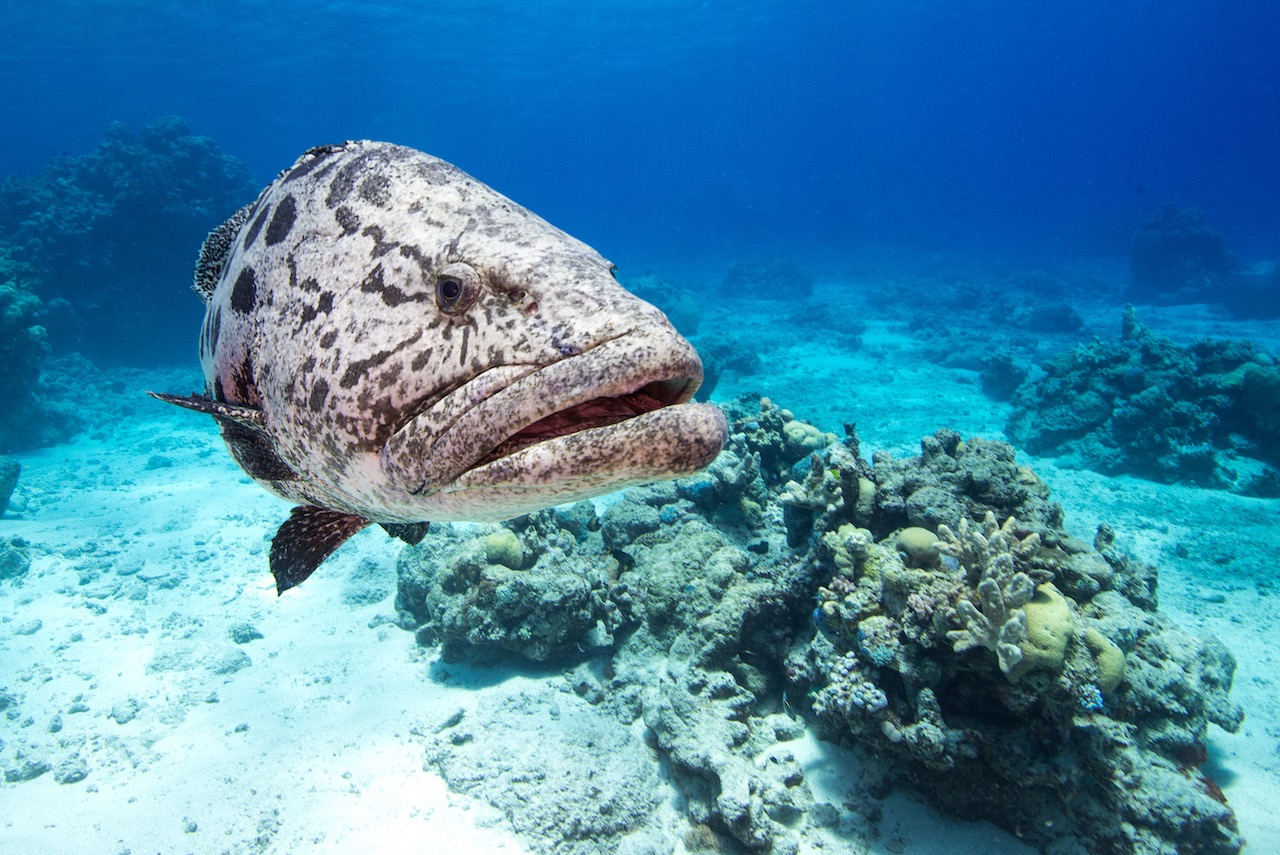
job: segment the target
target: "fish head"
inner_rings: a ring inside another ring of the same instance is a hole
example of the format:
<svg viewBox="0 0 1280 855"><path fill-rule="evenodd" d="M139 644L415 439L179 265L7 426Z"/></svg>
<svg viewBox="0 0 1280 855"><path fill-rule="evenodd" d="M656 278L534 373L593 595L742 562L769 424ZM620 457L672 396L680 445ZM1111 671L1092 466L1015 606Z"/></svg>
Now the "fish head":
<svg viewBox="0 0 1280 855"><path fill-rule="evenodd" d="M210 398L258 407L269 446L293 477L257 477L269 488L295 502L329 508L381 522L503 519L642 482L691 474L709 464L725 444L728 429L719 408L691 400L703 377L699 356L660 311L618 285L613 265L591 248L444 161L398 145L363 142L316 149L278 177L240 217L210 288L201 352Z"/></svg>
<svg viewBox="0 0 1280 855"><path fill-rule="evenodd" d="M379 452L380 468L397 486L422 498L432 519L502 519L548 505L597 495L628 485L690 474L708 465L724 445L727 429L722 412L714 405L691 402L704 374L697 352L659 309L627 291L616 280L616 268L595 250L520 209L504 210L483 230L469 230L437 264L434 280L437 313L448 322L442 343L431 346L443 364L423 407L393 433Z"/></svg>

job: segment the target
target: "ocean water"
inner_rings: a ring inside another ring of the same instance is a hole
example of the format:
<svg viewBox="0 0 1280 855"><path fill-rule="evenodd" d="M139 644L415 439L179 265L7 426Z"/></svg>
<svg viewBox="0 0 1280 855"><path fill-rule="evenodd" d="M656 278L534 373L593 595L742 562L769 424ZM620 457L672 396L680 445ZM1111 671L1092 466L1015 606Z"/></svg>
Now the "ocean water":
<svg viewBox="0 0 1280 855"><path fill-rule="evenodd" d="M13 2L1 7L0 288L0 768L0 850L15 852L755 852L1280 851L1280 759L1274 558L1280 546L1280 8L1263 2L1079 3L1050 9L1009 2L334 2ZM393 142L437 155L603 253L625 287L659 306L703 357L703 396L729 413L729 449L704 475L498 526L438 526L416 547L372 529L354 536L301 587L278 598L268 567L272 536L290 509L235 466L212 420L145 397L203 388L197 345L205 308L188 287L202 238L311 147L361 138ZM1003 575L1001 608L979 595L976 551L899 552L901 530L981 525L985 510L1022 520L1002 542L1029 580L1063 590L1066 612L1036 611ZM963 599L1035 623L1063 613L1065 647L1024 682L956 603ZM991 756L1024 751L1053 773L1010 772ZM1103 671L1113 647L1128 663L1114 688Z"/></svg>

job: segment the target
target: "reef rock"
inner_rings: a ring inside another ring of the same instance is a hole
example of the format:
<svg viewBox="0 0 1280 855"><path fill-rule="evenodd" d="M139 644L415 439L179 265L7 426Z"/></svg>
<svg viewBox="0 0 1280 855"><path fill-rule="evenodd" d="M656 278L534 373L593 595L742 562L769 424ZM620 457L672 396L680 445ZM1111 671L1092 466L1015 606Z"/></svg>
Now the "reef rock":
<svg viewBox="0 0 1280 855"><path fill-rule="evenodd" d="M1132 244L1130 297L1136 300L1164 303L1216 302L1242 268L1239 259L1229 251L1224 236L1206 224L1203 212L1167 204L1158 211L1142 219Z"/></svg>
<svg viewBox="0 0 1280 855"><path fill-rule="evenodd" d="M6 402L0 417L0 452L26 447L31 433L31 421L40 421L40 410L35 395L41 364L49 352L46 332L41 323L42 304L35 292L34 278L29 266L13 260L9 249L0 244L0 362L5 368L0 374L0 399Z"/></svg>
<svg viewBox="0 0 1280 855"><path fill-rule="evenodd" d="M1093 548L1070 536L1062 526L1063 513L1032 473L1014 466L1012 449L1002 443L966 443L947 430L923 441L921 456L900 462L878 453L872 476L878 485L872 514L830 514L817 528L813 556L822 566L840 568L820 587L816 632L787 659L787 670L809 698L819 733L860 750L888 786L907 781L939 808L960 817L987 819L1048 850L1106 852L1188 851L1230 853L1242 847L1234 816L1214 783L1197 770L1207 757L1207 728L1212 723L1234 733L1243 714L1228 696L1236 661L1218 641L1189 635L1156 610L1155 570L1115 553L1110 529L1102 529ZM938 555L922 558L900 549L903 523L935 530ZM981 466L966 462L971 444L983 449Z"/></svg>
<svg viewBox="0 0 1280 855"><path fill-rule="evenodd" d="M158 119L136 134L117 122L107 127L102 141L89 155L56 157L38 176L6 179L0 186L0 248L16 262L27 266L39 289L36 293L50 309L43 319L56 352L79 351L92 358L157 360L166 356L185 357L193 346L186 332L199 323L200 302L174 284L190 280L193 248L232 211L257 195L256 182L246 165L222 152L210 138L194 135L182 119ZM191 318L189 325L173 320L185 314Z"/></svg>
<svg viewBox="0 0 1280 855"><path fill-rule="evenodd" d="M5 457L0 457L0 517L7 510L9 501L16 487L21 470L21 465L16 459Z"/></svg>
<svg viewBox="0 0 1280 855"><path fill-rule="evenodd" d="M416 630L423 641L442 645L445 659L488 663L510 658L542 663L571 661L598 644L593 635L618 623L607 594L610 582L617 572L616 561L598 546L600 534L580 529L575 513L557 509L526 516L500 527L486 527L484 537L470 538L447 526L433 526L433 535L403 553L399 563L396 605L403 626ZM578 534L595 536L596 548L578 549Z"/></svg>
<svg viewBox="0 0 1280 855"><path fill-rule="evenodd" d="M537 658L563 666L574 709L626 752L625 733L640 725L683 795L686 845L740 852L795 853L805 826L844 823L831 804L819 811L789 742L801 735L806 718L820 735L858 750L875 794L908 784L940 809L967 819L986 819L1050 851L1148 852L1187 846L1204 853L1235 853L1242 845L1231 810L1203 772L1209 726L1239 728L1241 710L1228 699L1235 661L1219 642L1184 632L1156 610L1156 570L1120 555L1105 525L1091 546L1069 535L1046 486L1002 443L968 439L944 429L923 440L921 456L863 458L852 427L841 441L813 429L769 401L743 399L726 406L732 428L727 451L698 477L629 490L600 515L586 502L470 533L443 526L403 553L398 598L402 624L450 656L484 662ZM537 844L571 853L574 844L553 842L565 827L601 821L567 809L565 782L553 770L520 778L520 801L495 792L486 796ZM488 723L459 717L428 742L427 756L455 789L478 793L486 767ZM622 789L608 773L598 791L639 826L659 822L647 806L618 803ZM547 827L534 805L560 803ZM622 851L615 830L606 830L604 851ZM521 570L511 560L510 534L520 542ZM493 770L526 768L525 759Z"/></svg>
<svg viewBox="0 0 1280 855"><path fill-rule="evenodd" d="M1185 349L1141 326L1131 306L1125 313L1122 338L1118 343L1098 340L1058 355L1016 391L1006 432L1017 443L1033 453L1063 455L1072 464L1111 474L1126 473L1168 483L1178 482L1260 496L1280 497L1280 369L1275 358L1247 341L1201 339Z"/></svg>

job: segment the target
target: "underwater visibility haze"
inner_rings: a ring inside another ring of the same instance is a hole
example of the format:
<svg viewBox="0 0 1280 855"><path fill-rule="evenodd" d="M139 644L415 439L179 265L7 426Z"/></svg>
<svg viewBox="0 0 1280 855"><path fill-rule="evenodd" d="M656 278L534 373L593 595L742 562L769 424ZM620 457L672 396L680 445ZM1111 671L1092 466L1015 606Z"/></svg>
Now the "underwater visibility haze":
<svg viewBox="0 0 1280 855"><path fill-rule="evenodd" d="M505 2L54 2L4 4L0 159L0 850L11 852L869 853L874 852L1232 853L1280 851L1280 725L1275 561L1280 540L1280 8L1262 2L1083 3L1046 9L1010 2Z"/></svg>

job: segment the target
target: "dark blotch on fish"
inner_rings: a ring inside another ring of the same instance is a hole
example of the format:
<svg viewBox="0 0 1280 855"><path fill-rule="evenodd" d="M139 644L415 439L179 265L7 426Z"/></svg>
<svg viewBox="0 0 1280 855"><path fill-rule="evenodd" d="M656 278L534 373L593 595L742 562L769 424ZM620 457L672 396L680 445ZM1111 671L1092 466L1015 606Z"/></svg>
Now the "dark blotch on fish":
<svg viewBox="0 0 1280 855"><path fill-rule="evenodd" d="M286 239L293 227L297 214L296 201L292 195L286 195L279 203L268 227L265 240L268 246L276 245Z"/></svg>

